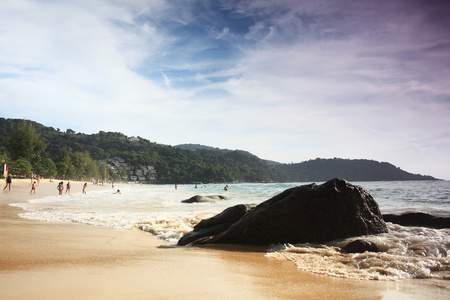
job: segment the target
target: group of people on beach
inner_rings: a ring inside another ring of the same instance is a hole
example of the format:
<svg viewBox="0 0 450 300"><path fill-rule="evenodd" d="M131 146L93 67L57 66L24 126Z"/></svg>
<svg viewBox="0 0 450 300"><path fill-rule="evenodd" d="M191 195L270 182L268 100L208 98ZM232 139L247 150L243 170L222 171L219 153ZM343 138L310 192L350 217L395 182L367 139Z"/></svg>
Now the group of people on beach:
<svg viewBox="0 0 450 300"><path fill-rule="evenodd" d="M39 185L39 179L36 178L38 177L33 177L37 179L37 181L35 180L31 182L31 187L30 194L35 194L36 192L37 185ZM11 190L12 179L11 175L8 175L5 180L6 180L6 183L3 189L5 191L6 189ZM62 181L58 183L57 188L60 197L63 193L64 189L64 185L63 181ZM66 187L65 194L69 193L70 194L71 189L71 185L70 182L67 182ZM82 191L83 194L87 194L86 191L88 183L86 181L83 186ZM113 193L115 194L121 194L121 192L118 188L117 191ZM114 183L113 181L112 186L114 189ZM50 182L53 182L51 178L50 177Z"/></svg>
<svg viewBox="0 0 450 300"><path fill-rule="evenodd" d="M64 188L64 184L62 180L58 185L57 188L59 192L59 195L62 195ZM65 193L69 193L70 195L71 186L70 182L67 182L66 187L66 189ZM83 194L86 194L87 183L84 183L82 191Z"/></svg>
<svg viewBox="0 0 450 300"><path fill-rule="evenodd" d="M11 189L12 179L11 175L8 175L6 178L6 183L4 188L2 189L5 190L8 188L8 191L12 190ZM30 194L33 193L35 194L36 192L36 181L32 182L32 188L31 186Z"/></svg>
<svg viewBox="0 0 450 300"><path fill-rule="evenodd" d="M59 190L59 195L62 195L64 188L64 184L62 180L58 185L57 188L58 192ZM66 189L65 193L70 193L71 186L69 181L66 185Z"/></svg>

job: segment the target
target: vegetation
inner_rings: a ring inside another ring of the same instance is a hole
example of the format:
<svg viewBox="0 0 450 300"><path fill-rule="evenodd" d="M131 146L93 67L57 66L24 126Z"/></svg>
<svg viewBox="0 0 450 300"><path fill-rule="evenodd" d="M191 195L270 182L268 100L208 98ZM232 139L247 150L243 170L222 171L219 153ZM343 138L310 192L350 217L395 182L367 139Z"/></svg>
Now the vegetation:
<svg viewBox="0 0 450 300"><path fill-rule="evenodd" d="M263 160L246 151L221 149L198 145L180 145L174 147L160 144L141 138L131 142L123 133L101 131L96 134L89 135L76 132L70 129L65 132L32 121L0 118L0 163L10 164L10 173L19 176L27 175L32 172L47 177L78 179L91 177L117 181L125 175L121 172L113 173L106 166L106 161L117 156L123 159L135 170L143 166L153 165L157 171L157 183L230 182L253 182L324 181L334 177L341 177L351 180L400 180L435 179L429 176L414 175L401 170L389 164L366 160L321 159L295 164L282 164Z"/></svg>
<svg viewBox="0 0 450 300"><path fill-rule="evenodd" d="M276 168L281 172L286 173L289 178L295 182L304 182L311 181L312 177L314 181L325 181L331 178L339 177L351 181L380 181L423 180L436 180L432 177L408 173L389 163L385 162L379 162L372 160L366 160L360 159L356 160L333 158L335 159L325 159L317 158L317 159L295 164L278 164Z"/></svg>

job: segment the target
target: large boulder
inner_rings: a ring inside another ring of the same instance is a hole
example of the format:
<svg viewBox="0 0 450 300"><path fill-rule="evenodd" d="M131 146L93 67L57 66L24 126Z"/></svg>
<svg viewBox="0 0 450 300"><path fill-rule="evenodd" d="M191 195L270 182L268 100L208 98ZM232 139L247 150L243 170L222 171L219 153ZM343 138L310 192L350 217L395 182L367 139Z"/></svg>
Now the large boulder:
<svg viewBox="0 0 450 300"><path fill-rule="evenodd" d="M225 200L229 200L229 198L225 196L221 195L212 195L204 196L200 195L196 195L186 200L180 201L183 203L199 203L206 202L213 203L219 201Z"/></svg>
<svg viewBox="0 0 450 300"><path fill-rule="evenodd" d="M377 204L370 193L363 188L349 183L343 179L335 178L321 185L312 184L291 188L260 204L246 213L238 220L224 230L214 236L204 237L197 243L227 243L265 245L280 243L321 243L340 238L383 233L388 231Z"/></svg>
<svg viewBox="0 0 450 300"><path fill-rule="evenodd" d="M226 209L221 213L211 218L200 221L194 228L194 230L182 236L177 244L183 246L189 244L195 245L196 244L202 244L208 241L211 237L216 235L226 230L234 223L238 221L241 217L247 213L257 205L252 204L244 205L246 204L241 204Z"/></svg>

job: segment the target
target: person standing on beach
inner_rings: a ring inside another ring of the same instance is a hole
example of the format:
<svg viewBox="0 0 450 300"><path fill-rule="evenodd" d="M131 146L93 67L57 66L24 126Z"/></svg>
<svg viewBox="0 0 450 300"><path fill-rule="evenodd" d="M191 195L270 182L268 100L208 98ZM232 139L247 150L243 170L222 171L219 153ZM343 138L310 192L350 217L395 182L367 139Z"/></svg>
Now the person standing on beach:
<svg viewBox="0 0 450 300"><path fill-rule="evenodd" d="M83 187L83 191L82 189L83 194L86 194L87 183L85 183Z"/></svg>
<svg viewBox="0 0 450 300"><path fill-rule="evenodd" d="M36 181L34 181L32 185L32 187L30 193L30 194L33 193L35 194L36 190L36 186L34 185L36 185Z"/></svg>
<svg viewBox="0 0 450 300"><path fill-rule="evenodd" d="M70 190L71 186L69 181L66 186L66 189L65 193L68 193L68 191L70 195Z"/></svg>
<svg viewBox="0 0 450 300"><path fill-rule="evenodd" d="M12 180L11 175L7 175L9 176L6 178L6 184L3 190L5 190L8 186L10 192Z"/></svg>

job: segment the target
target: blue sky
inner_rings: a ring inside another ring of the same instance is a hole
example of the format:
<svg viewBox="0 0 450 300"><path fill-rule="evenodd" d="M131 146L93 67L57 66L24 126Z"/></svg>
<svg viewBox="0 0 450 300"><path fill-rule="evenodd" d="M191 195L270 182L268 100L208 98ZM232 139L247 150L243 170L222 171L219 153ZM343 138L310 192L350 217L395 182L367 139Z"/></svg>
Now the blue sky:
<svg viewBox="0 0 450 300"><path fill-rule="evenodd" d="M88 134L100 131L118 131L130 136L136 135L163 144L197 143L222 148L246 150L262 158L287 163L320 158L362 158L389 162L409 172L450 179L450 2L433 0L347 1L289 1L285 0L225 1L102 0L86 1L2 0L0 4L0 91L1 117L28 119L63 130L70 129Z"/></svg>

